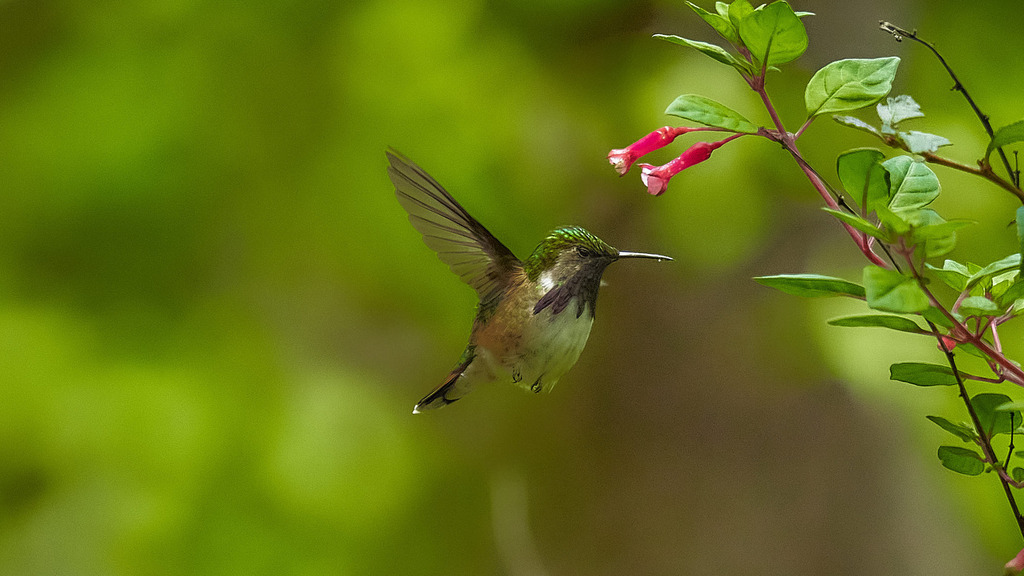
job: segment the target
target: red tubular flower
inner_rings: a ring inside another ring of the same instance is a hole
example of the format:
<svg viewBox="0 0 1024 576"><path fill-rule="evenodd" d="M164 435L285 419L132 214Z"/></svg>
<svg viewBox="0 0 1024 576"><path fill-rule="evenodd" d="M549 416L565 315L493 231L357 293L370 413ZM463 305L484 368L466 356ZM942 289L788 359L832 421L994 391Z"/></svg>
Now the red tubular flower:
<svg viewBox="0 0 1024 576"><path fill-rule="evenodd" d="M734 136L718 142L699 142L690 147L679 156L666 164L656 167L649 164L641 164L642 169L641 178L643 182L648 188L648 192L653 195L659 195L665 192L669 180L678 173L683 170L706 160L710 157L713 151L734 137Z"/></svg>
<svg viewBox="0 0 1024 576"><path fill-rule="evenodd" d="M668 145L678 136L697 129L689 127L673 127L665 126L645 136L625 149L612 149L607 156L609 161L620 175L626 174L634 162L642 156Z"/></svg>

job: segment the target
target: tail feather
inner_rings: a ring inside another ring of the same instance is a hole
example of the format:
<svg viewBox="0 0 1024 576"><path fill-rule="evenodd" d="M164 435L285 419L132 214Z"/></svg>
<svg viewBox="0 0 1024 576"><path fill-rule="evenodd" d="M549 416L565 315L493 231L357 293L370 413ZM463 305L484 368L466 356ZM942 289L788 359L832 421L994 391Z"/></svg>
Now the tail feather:
<svg viewBox="0 0 1024 576"><path fill-rule="evenodd" d="M456 401L470 391L467 385L457 386L459 380L469 365L472 360L471 356L454 369L448 376L443 383L418 402L414 407L413 414L417 414L427 410L433 410L443 407Z"/></svg>

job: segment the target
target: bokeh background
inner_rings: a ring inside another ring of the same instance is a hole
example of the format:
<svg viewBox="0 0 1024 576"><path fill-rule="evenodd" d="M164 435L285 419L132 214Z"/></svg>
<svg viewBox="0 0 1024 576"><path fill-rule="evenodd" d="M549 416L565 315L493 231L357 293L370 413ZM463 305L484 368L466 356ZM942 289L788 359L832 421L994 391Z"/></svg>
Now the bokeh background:
<svg viewBox="0 0 1024 576"><path fill-rule="evenodd" d="M635 172L618 179L604 155L673 120L662 111L681 92L709 95L763 123L768 118L736 74L702 55L649 37L660 31L713 42L716 36L680 1L417 0L269 2L0 1L0 574L322 574L527 575L594 574L993 574L1023 546L995 477L966 478L941 469L934 450L958 442L924 419L927 414L966 418L950 389L917 389L887 380L891 361L942 361L932 342L904 334L827 327L827 318L865 310L858 302L806 301L758 286L750 276L817 271L857 279L864 262L836 224L819 211L815 193L777 145L741 138L675 179L664 197L648 197ZM506 388L483 389L441 412L412 416L411 405L444 377L463 349L476 297L425 247L392 195L383 150L390 144L423 165L514 251L524 257L550 228L579 223L620 248L668 253L675 263L622 262L608 270L593 334L579 363L550 394L537 396ZM770 78L772 97L792 130L803 120L803 86L815 70L838 57L903 57L894 93L911 93L928 114L912 127L950 137L949 157L973 163L987 143L980 126L935 60L918 45L896 42L876 28L880 18L916 29L940 47L997 126L1020 119L1024 68L1012 64L1024 45L1016 2L796 2L810 12L808 53ZM975 219L953 257L984 262L1014 252L1013 199L992 185L938 169L945 191L937 206L945 216ZM800 141L812 164L831 177L837 153L873 141L823 118ZM1019 359L1021 330L1006 329L1002 341ZM677 155L692 138L652 156L657 164ZM973 386L972 390L1024 396L1009 386Z"/></svg>

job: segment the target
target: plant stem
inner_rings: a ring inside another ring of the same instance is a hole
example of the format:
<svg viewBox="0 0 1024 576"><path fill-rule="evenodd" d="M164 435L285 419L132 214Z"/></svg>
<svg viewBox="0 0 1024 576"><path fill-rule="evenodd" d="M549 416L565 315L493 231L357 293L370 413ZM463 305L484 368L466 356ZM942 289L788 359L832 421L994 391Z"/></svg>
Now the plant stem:
<svg viewBox="0 0 1024 576"><path fill-rule="evenodd" d="M971 403L963 380L957 368L954 355L947 347L943 338L937 338L939 345L945 356L955 378L959 389L959 395L963 400L979 438L979 443L987 460L999 473L997 474L1021 534L1024 538L1024 519L1020 512L1004 470L996 456L988 437L983 429L979 418ZM931 321L927 321L933 331L938 329Z"/></svg>
<svg viewBox="0 0 1024 576"><path fill-rule="evenodd" d="M897 41L901 41L905 37L921 44L929 49L940 62L954 82L953 90L957 90L963 95L974 112L979 119L991 140L995 134L989 119L989 116L983 113L970 95L966 88L946 61L932 44L918 37L915 31L911 32L888 22L879 22L880 28L893 35ZM1019 174L1012 168L1004 151L1000 146L997 150L1007 173L1016 188L1020 189Z"/></svg>
<svg viewBox="0 0 1024 576"><path fill-rule="evenodd" d="M764 87L763 76L747 80L751 87L759 95L777 130L777 136L769 133L761 134L777 141L791 154L816 190L830 209L839 210L841 205L830 193L826 184L817 173L804 159L796 145L796 135L787 132L781 120ZM845 222L840 222L865 256L874 264L887 269L889 265L872 250L868 235L860 232ZM809 121L802 126L801 131L808 125Z"/></svg>
<svg viewBox="0 0 1024 576"><path fill-rule="evenodd" d="M921 276L910 255L904 251L902 255L909 265L911 273L928 298L930 303L938 309L953 325L953 333L959 341L973 345L987 357L996 363L1003 371L1001 375L1018 385L1024 387L1024 370L1007 358L1000 350L994 349L986 342L981 335L973 332L942 305L929 289L926 280Z"/></svg>
<svg viewBox="0 0 1024 576"><path fill-rule="evenodd" d="M973 166L952 160L928 151L917 153L927 162L936 164L981 177L992 182L1013 194L1024 204L1024 191L1016 184L1001 177L995 173L987 162L980 162L978 167ZM891 135L883 135L882 140L889 146L913 153L906 144L896 137Z"/></svg>

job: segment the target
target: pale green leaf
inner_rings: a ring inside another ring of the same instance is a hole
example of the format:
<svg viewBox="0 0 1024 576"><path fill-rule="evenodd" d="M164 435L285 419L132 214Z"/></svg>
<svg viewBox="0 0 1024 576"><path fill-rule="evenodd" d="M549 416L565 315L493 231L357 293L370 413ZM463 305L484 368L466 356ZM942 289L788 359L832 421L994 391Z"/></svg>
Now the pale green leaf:
<svg viewBox="0 0 1024 576"><path fill-rule="evenodd" d="M889 209L895 212L903 210L917 209L925 206L932 202L940 193L940 185L937 176L923 162L919 162L908 156L898 156L885 161L882 165L890 173L890 181L891 199L889 203Z"/></svg>
<svg viewBox="0 0 1024 576"><path fill-rule="evenodd" d="M919 334L930 334L930 332L923 329L915 322L911 320L900 316L888 315L859 315L833 319L828 321L828 324L835 326L848 327L880 327L905 332Z"/></svg>
<svg viewBox="0 0 1024 576"><path fill-rule="evenodd" d="M666 110L666 114L673 115L709 126L718 127L737 132L753 133L757 132L757 127L739 113L715 101L705 97L693 94L684 94L675 99Z"/></svg>
<svg viewBox="0 0 1024 576"><path fill-rule="evenodd" d="M900 61L896 56L876 59L850 59L833 62L818 70L810 80L805 90L805 101L808 117L829 113L850 111L874 104L891 91L891 85Z"/></svg>
<svg viewBox="0 0 1024 576"><path fill-rule="evenodd" d="M780 275L756 277L753 279L763 285L778 289L789 294L806 297L847 296L861 298L865 297L865 289L854 283L838 278L814 274L790 274L788 275Z"/></svg>
<svg viewBox="0 0 1024 576"><path fill-rule="evenodd" d="M914 313L924 311L929 305L929 300L927 296L914 279L903 275L898 272L872 265L864 268L863 279L867 303L871 308L882 311L901 313Z"/></svg>
<svg viewBox="0 0 1024 576"><path fill-rule="evenodd" d="M809 43L804 25L786 1L779 0L742 17L737 26L741 39L757 62L765 63L769 66L783 64L794 60L804 53Z"/></svg>
<svg viewBox="0 0 1024 576"><path fill-rule="evenodd" d="M887 203L889 195L889 175L880 162L885 158L882 152L873 148L859 148L844 152L837 157L837 172L845 190L857 200L858 204L870 213L878 203Z"/></svg>
<svg viewBox="0 0 1024 576"><path fill-rule="evenodd" d="M920 117L924 116L919 105L913 98L908 95L898 95L900 96L886 98L885 102L880 102L876 107L879 117L883 124L889 126L894 126L903 120Z"/></svg>
<svg viewBox="0 0 1024 576"><path fill-rule="evenodd" d="M982 456L973 450L967 448L951 446L940 446L938 449L938 456L943 466L951 470L962 474L974 476L980 474L984 471L985 465Z"/></svg>

